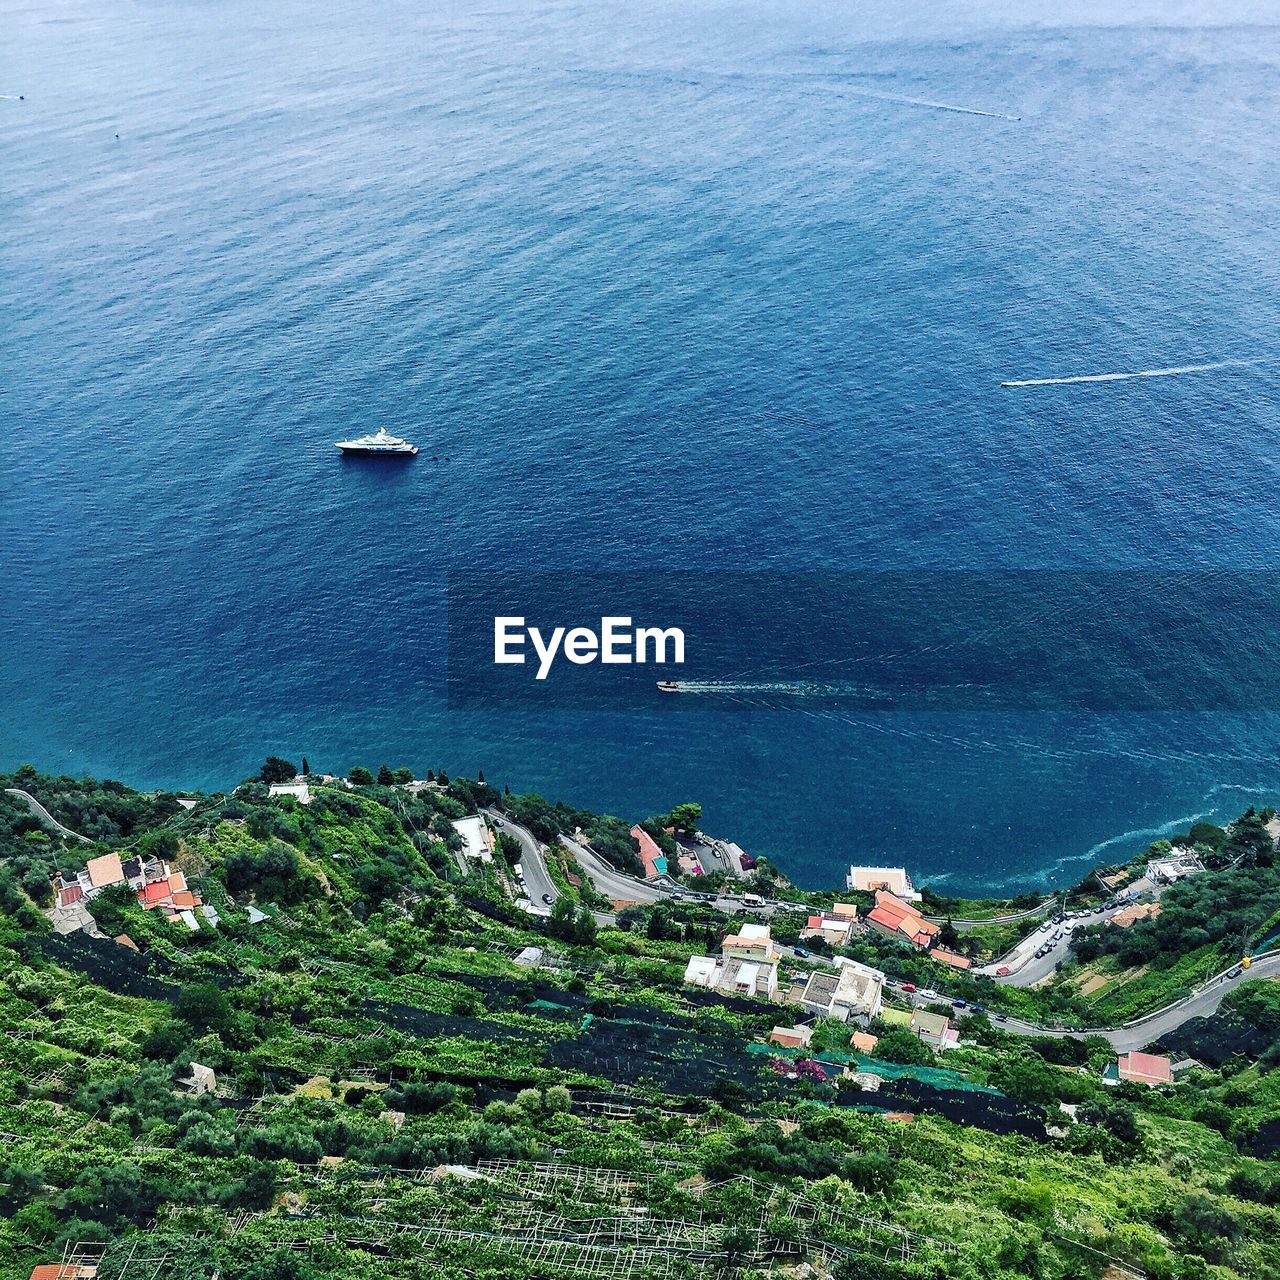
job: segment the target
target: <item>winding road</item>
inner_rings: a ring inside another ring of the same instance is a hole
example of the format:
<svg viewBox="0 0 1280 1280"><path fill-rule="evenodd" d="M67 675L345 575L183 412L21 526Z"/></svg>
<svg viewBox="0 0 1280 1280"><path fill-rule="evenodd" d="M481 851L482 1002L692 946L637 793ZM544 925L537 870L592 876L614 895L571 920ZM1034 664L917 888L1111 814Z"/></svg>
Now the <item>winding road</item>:
<svg viewBox="0 0 1280 1280"><path fill-rule="evenodd" d="M13 788L6 788L6 793L22 801L30 811L42 824L67 838L87 843L93 843L89 838L73 831L59 823L36 798L21 789Z"/></svg>
<svg viewBox="0 0 1280 1280"><path fill-rule="evenodd" d="M559 896L559 891L548 870L541 846L531 832L514 822L506 815L494 809L485 809L485 813L490 817L498 831L516 839L522 847L521 868L525 890L536 912L540 914L546 914Z"/></svg>

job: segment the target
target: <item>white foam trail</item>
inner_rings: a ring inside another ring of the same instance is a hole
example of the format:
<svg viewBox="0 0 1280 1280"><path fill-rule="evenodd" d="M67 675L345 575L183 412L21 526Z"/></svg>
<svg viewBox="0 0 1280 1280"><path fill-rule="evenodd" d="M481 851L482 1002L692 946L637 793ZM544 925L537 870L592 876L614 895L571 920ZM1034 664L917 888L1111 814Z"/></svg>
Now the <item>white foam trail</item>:
<svg viewBox="0 0 1280 1280"><path fill-rule="evenodd" d="M10 95L6 94L4 95L0 95L0 100L13 101L20 101L25 100L24 95Z"/></svg>
<svg viewBox="0 0 1280 1280"><path fill-rule="evenodd" d="M1108 382L1173 376L1249 365L1256 362L1237 360L1228 360L1214 363L1129 372L1121 372L1053 378L1004 381L999 385L1006 388L1022 388Z"/></svg>
<svg viewBox="0 0 1280 1280"><path fill-rule="evenodd" d="M885 94L841 84L834 88L836 92L844 93L879 101L901 105L908 105L943 111L997 119L1018 123L1022 117L998 112L979 109L929 100L917 99L904 96Z"/></svg>
<svg viewBox="0 0 1280 1280"><path fill-rule="evenodd" d="M776 693L804 697L864 695L875 691L849 682L785 681L755 681L730 679L709 681L680 681L680 692L694 694L717 694Z"/></svg>

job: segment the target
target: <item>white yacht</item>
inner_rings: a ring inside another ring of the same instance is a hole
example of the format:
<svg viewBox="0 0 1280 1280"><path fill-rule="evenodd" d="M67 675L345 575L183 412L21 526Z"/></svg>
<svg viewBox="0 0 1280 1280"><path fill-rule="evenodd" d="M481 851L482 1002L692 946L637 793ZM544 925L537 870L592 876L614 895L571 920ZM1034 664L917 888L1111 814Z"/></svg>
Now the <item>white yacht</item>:
<svg viewBox="0 0 1280 1280"><path fill-rule="evenodd" d="M363 436L354 439L336 442L336 447L346 455L363 456L415 456L419 448L405 440L389 434L384 428L380 428L376 433Z"/></svg>

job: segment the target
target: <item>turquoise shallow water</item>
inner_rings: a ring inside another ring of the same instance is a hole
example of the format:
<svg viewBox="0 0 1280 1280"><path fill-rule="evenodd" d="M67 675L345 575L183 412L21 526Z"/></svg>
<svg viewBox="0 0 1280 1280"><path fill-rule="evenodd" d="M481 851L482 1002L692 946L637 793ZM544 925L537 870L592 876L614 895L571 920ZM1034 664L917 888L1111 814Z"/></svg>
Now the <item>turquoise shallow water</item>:
<svg viewBox="0 0 1280 1280"><path fill-rule="evenodd" d="M714 827L817 882L853 859L899 861L954 888L1013 887L1070 875L1177 822L1280 794L1275 716L893 715L757 699L681 714L459 714L441 700L447 569L1270 566L1280 538L1276 490L1278 33L1267 5L1228 3L1206 24L1191 5L949 5L922 16L888 4L575 4L272 6L0 2L0 120L5 158L0 193L0 568L0 759L157 785L226 785L277 751L332 769L384 760L470 771L632 816L696 796ZM424 454L398 471L341 464L332 441L382 423L419 441ZM1008 390L1001 381L1231 362L1247 363L1165 378Z"/></svg>

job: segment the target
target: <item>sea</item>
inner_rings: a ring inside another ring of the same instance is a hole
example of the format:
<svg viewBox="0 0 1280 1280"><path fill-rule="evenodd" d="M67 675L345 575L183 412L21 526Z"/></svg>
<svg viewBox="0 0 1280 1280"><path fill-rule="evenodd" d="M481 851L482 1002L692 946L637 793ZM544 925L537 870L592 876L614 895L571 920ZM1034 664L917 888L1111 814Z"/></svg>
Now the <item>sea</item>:
<svg viewBox="0 0 1280 1280"><path fill-rule="evenodd" d="M343 5L235 0L0 0L0 762L159 788L228 788L273 753L335 772L360 764L444 769L634 819L696 799L708 829L772 859L802 885L836 883L850 862L900 864L942 892L1007 893L1065 883L1164 834L1280 799L1280 718L1274 708L848 708L811 685L734 697L703 696L620 707L460 706L445 695L449 575L681 572L711 599L726 572L1269 571L1280 548L1280 12L1273 0L940 0L733 0L353 0ZM384 426L421 446L406 464L344 462L334 441ZM1204 615L1206 632L1248 641L1249 610ZM760 625L804 634L804 612L770 611Z"/></svg>

